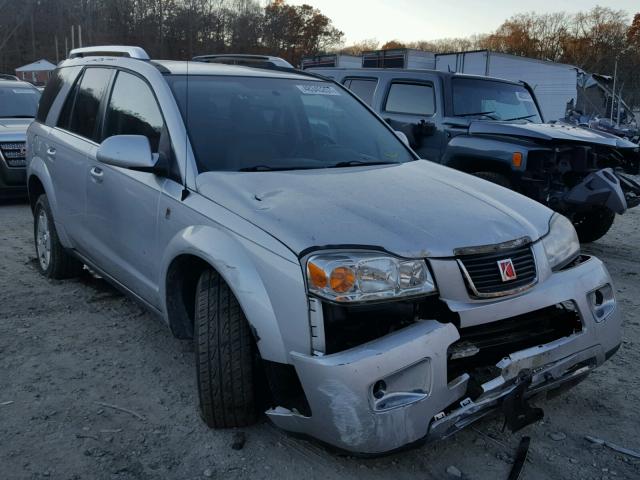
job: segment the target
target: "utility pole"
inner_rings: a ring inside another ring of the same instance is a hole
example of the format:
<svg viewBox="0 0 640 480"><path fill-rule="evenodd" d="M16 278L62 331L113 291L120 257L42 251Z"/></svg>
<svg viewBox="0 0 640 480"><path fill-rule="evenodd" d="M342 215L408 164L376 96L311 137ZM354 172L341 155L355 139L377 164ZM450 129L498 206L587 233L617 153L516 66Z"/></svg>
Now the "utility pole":
<svg viewBox="0 0 640 480"><path fill-rule="evenodd" d="M71 27L71 49L73 50L75 47L75 36L74 31L75 27L73 24Z"/></svg>
<svg viewBox="0 0 640 480"><path fill-rule="evenodd" d="M620 123L620 117L621 111L620 113L621 108L622 100L621 94L624 87L624 82L623 82L619 90L618 95L618 102L617 117L616 126L619 127Z"/></svg>
<svg viewBox="0 0 640 480"><path fill-rule="evenodd" d="M69 57L68 42L68 37L65 36L65 58L67 58Z"/></svg>
<svg viewBox="0 0 640 480"><path fill-rule="evenodd" d="M616 56L615 59L614 70L614 74L612 91L611 102L612 102L610 116L610 120L613 121L613 116L615 100L616 84L617 73L618 61L618 56Z"/></svg>
<svg viewBox="0 0 640 480"><path fill-rule="evenodd" d="M56 62L56 66L59 62L59 53L58 42L58 38L56 34L54 37L55 48Z"/></svg>
<svg viewBox="0 0 640 480"><path fill-rule="evenodd" d="M82 41L82 29L81 25L78 25L78 46L81 47L83 46Z"/></svg>
<svg viewBox="0 0 640 480"><path fill-rule="evenodd" d="M32 8L30 19L31 40L32 46L32 57L35 62L36 59L36 53L35 38L34 17L34 12Z"/></svg>

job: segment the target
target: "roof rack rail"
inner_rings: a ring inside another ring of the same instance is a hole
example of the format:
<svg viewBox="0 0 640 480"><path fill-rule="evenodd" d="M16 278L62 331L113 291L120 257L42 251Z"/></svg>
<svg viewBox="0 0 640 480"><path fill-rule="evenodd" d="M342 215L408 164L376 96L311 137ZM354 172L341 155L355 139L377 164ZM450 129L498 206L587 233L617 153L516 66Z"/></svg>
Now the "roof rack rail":
<svg viewBox="0 0 640 480"><path fill-rule="evenodd" d="M146 51L140 47L134 46L110 45L105 46L96 46L77 48L70 51L69 57L70 59L91 56L120 56L143 60L150 60L150 58Z"/></svg>
<svg viewBox="0 0 640 480"><path fill-rule="evenodd" d="M218 63L239 65L246 66L255 66L259 68L266 66L273 66L289 68L294 68L291 64L282 58L273 56L256 54L207 54L193 57L192 61L208 63Z"/></svg>

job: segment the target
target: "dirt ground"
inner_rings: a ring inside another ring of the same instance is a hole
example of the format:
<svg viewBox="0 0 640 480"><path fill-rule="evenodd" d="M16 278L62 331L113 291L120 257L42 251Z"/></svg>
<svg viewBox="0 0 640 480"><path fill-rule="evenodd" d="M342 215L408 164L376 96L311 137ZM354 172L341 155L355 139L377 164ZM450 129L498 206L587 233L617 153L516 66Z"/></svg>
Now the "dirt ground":
<svg viewBox="0 0 640 480"><path fill-rule="evenodd" d="M588 442L585 435L595 436L640 452L640 312L640 208L617 219L614 229L604 238L585 250L604 259L613 276L624 317L623 345L618 354L573 390L539 404L545 411L545 420L514 435L501 431L502 418L485 419L450 439L378 459L362 459L339 456L310 441L295 438L273 427L265 418L257 425L243 430L247 442L240 451L231 448L236 431L210 431L198 417L192 343L174 339L168 329L153 316L103 282L88 275L73 281L48 281L38 274L32 238L32 215L25 203L2 203L0 213L0 479L128 479L275 478L285 479L366 478L422 479L455 478L460 471L462 478L499 480L507 478L521 435L531 435L530 459L521 479L640 479L640 460Z"/></svg>

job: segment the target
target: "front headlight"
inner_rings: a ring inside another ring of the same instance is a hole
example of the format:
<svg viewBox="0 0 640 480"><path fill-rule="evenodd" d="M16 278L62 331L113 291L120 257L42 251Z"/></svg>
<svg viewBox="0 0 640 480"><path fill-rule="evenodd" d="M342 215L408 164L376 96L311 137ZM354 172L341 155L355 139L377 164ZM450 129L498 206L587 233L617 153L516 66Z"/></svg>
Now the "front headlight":
<svg viewBox="0 0 640 480"><path fill-rule="evenodd" d="M578 255L580 252L580 245L576 231L572 223L565 216L555 213L550 221L550 228L549 232L542 240L548 261L552 269L556 269L563 266Z"/></svg>
<svg viewBox="0 0 640 480"><path fill-rule="evenodd" d="M433 279L424 260L407 260L380 253L370 252L333 252L314 255L308 258L306 266L307 280L309 291L318 296L337 302L356 302L412 296L430 293L436 291Z"/></svg>

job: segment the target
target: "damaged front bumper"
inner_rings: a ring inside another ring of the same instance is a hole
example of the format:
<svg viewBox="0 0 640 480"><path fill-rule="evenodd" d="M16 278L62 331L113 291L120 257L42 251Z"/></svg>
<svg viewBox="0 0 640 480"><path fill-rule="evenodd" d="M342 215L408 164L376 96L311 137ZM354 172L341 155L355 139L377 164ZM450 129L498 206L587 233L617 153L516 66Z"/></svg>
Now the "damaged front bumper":
<svg viewBox="0 0 640 480"><path fill-rule="evenodd" d="M470 375L465 373L448 380L448 348L461 337L458 329L452 324L426 319L374 341L336 354L315 356L292 352L291 357L311 409L310 417L279 406L266 412L277 426L290 431L309 435L343 450L364 454L382 454L419 441L442 438L452 434L496 408L511 394L525 375L529 384L526 395L552 388L581 377L604 362L620 343L620 317L617 307L610 308L604 317L597 318L589 301L588 293L612 282L605 267L597 258L591 258L578 266L555 274L523 295L498 301L458 303L454 307L465 323L470 324L502 319L564 302L573 302L582 322L581 332L511 353L497 363L497 375L482 384L480 395L469 396Z"/></svg>
<svg viewBox="0 0 640 480"><path fill-rule="evenodd" d="M622 214L629 208L634 208L640 204L640 184L635 180L629 176L625 175L610 168L606 168L590 174L581 182L570 190L564 195L563 201L573 205L603 206L615 213Z"/></svg>

